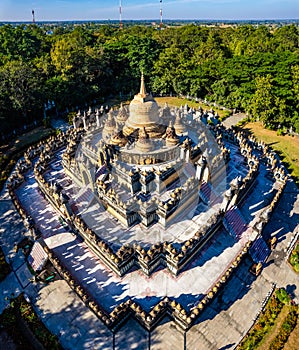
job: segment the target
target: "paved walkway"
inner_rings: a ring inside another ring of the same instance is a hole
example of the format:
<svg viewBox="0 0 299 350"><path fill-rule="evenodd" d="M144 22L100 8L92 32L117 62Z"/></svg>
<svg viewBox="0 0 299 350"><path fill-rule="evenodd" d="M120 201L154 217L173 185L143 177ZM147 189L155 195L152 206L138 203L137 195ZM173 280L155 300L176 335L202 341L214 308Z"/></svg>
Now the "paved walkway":
<svg viewBox="0 0 299 350"><path fill-rule="evenodd" d="M256 280L248 271L250 263L246 260L224 290L202 314L197 324L185 335L178 331L173 322L165 320L150 334L146 331L135 321L131 320L126 324L113 336L73 292L63 280L56 281L46 286L33 284L26 281L26 265L21 255L13 252L14 243L22 238L22 223L6 195L0 199L1 220L1 243L6 255L10 258L14 271L0 284L1 292L0 304L1 312L8 303L5 297L24 291L31 299L40 316L51 331L59 337L64 349L112 349L114 344L114 349L185 349L232 349L251 326L256 315L263 301L272 287L273 282L288 289L298 301L299 287L298 278L289 267L284 258L287 248L297 228L299 213L299 192L293 182L289 182L282 198L270 222L265 230L266 234L276 232L279 236L279 241L276 249L271 255L261 275Z"/></svg>
<svg viewBox="0 0 299 350"><path fill-rule="evenodd" d="M241 121L242 120L246 118L248 116L244 113L237 113L225 119L222 123L226 128L230 128L231 126L235 125Z"/></svg>
<svg viewBox="0 0 299 350"><path fill-rule="evenodd" d="M89 251L88 247L73 235L65 231L65 229L60 223L56 212L40 193L31 169L26 175L26 182L15 191L23 207L27 208L28 213L34 220L46 243L50 247L76 279L81 281L81 283L88 292L96 300L109 312L122 300L132 298L142 305L145 310L150 311L151 307L166 296L178 299L182 306L188 310L197 302L199 296L206 294L213 283L221 277L227 267L243 247L246 241L242 240L236 242L224 229L212 238L210 243L206 245L204 250L198 258L189 264L189 268L180 274L178 279L173 278L167 270L163 269L154 273L150 279L139 270L133 271L121 278L109 272L94 254ZM61 176L61 171L57 171L57 167L51 164L47 177L56 181L56 176ZM188 222L182 220L181 225L190 226ZM263 193L261 188L260 194Z"/></svg>
<svg viewBox="0 0 299 350"><path fill-rule="evenodd" d="M6 193L0 196L0 244L7 258L11 263L13 270L4 281L0 282L0 314L9 304L9 298L16 296L21 292L25 292L29 297L40 317L51 331L58 336L62 345L66 349L112 349L113 338L111 333L103 324L83 303L80 299L70 288L64 280L57 280L47 285L39 284L33 284L29 280L32 276L27 267L23 254L14 252L14 244L21 241L25 228L20 217Z"/></svg>
<svg viewBox="0 0 299 350"><path fill-rule="evenodd" d="M74 278L80 281L89 294L110 313L121 300L134 299L147 311L166 296L177 299L183 307L189 310L211 287L222 275L250 238L251 228L243 234L240 240L236 240L224 229L217 233L197 258L192 260L187 269L181 273L178 278L173 278L167 270L163 269L158 270L149 278L143 274L140 270L132 271L121 278L110 272L88 248L88 247L73 235L65 231L64 227L60 223L56 212L40 193L31 169L26 175L26 181L15 191L23 207L27 208L28 213L33 219L46 243L60 259ZM272 188L275 184L272 180L267 180L265 176L267 172L265 166L261 165L260 170L260 180L256 185L255 192L243 206L250 213L247 221L248 225L272 199L274 195ZM60 184L64 185L69 182L65 177L61 168L61 152L58 153L45 176L51 182L56 182L59 178ZM238 172L236 166L245 160L232 148L231 153L232 160L228 175L231 180L242 172L244 177L248 171L243 165ZM101 217L99 235L106 234L111 228L102 224ZM191 222L195 225L194 221L184 219L180 223L181 228L191 227ZM119 234L116 227L109 236L108 241L113 241ZM93 215L98 221L98 217L107 215L96 211L92 205ZM71 198L76 191L68 184L68 192ZM203 219L194 227L195 231L204 224ZM96 232L97 220L91 226ZM169 230L177 229L171 226ZM252 205L254 210L250 211ZM176 232L172 232L173 237Z"/></svg>
<svg viewBox="0 0 299 350"><path fill-rule="evenodd" d="M185 334L178 330L173 322L166 319L150 334L146 331L134 320L130 320L113 335L94 315L81 301L63 280L58 280L48 285L34 284L29 282L30 275L23 257L21 253L15 253L13 249L15 243L21 241L25 229L6 192L0 196L0 243L8 260L12 263L13 271L0 285L1 294L0 299L0 313L8 304L7 298L23 291L29 296L38 313L50 330L58 336L63 347L69 349L177 349L203 350L210 349L233 349L251 326L273 283L286 288L293 296L299 302L299 287L298 276L288 266L285 259L286 251L295 233L299 228L299 191L293 182L289 181L277 208L265 230L265 234L270 236L274 233L278 236L278 245L269 258L267 264L257 279L249 273L250 262L245 260L224 289L202 314L197 323ZM247 217L256 211L253 207L252 210L244 213Z"/></svg>

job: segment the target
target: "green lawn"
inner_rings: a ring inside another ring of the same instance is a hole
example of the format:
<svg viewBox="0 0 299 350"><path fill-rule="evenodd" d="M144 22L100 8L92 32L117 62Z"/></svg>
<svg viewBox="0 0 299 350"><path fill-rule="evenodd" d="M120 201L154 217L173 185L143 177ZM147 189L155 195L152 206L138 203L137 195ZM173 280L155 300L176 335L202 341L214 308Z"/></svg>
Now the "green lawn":
<svg viewBox="0 0 299 350"><path fill-rule="evenodd" d="M298 305L292 305L289 297L285 289L281 288L272 294L264 310L260 315L258 319L241 343L237 348L239 350L267 350L271 349L276 350L284 348L284 345L292 346L294 342L294 335L298 334L298 311L299 313Z"/></svg>
<svg viewBox="0 0 299 350"><path fill-rule="evenodd" d="M280 158L287 168L289 172L298 185L299 183L299 137L294 137L286 135L280 136L277 135L276 131L269 130L263 128L262 124L258 122L252 122L244 125L242 128L247 131L255 135L256 139L262 140L268 145L275 151L277 152Z"/></svg>
<svg viewBox="0 0 299 350"><path fill-rule="evenodd" d="M225 117L229 116L230 112L229 111L225 111L217 108L206 105L205 104L177 97L155 97L156 102L161 106L163 107L166 102L171 106L179 107L188 104L188 106L194 108L198 108L200 105L205 111L205 109L210 110L212 107L215 112L217 112L220 117Z"/></svg>
<svg viewBox="0 0 299 350"><path fill-rule="evenodd" d="M289 261L289 262L293 268L298 274L299 272L299 241L295 246L295 247L290 256Z"/></svg>
<svg viewBox="0 0 299 350"><path fill-rule="evenodd" d="M9 147L9 151L12 152L24 149L31 145L48 136L54 131L51 128L39 127L31 131L18 137Z"/></svg>
<svg viewBox="0 0 299 350"><path fill-rule="evenodd" d="M23 152L27 149L27 147L34 144L50 135L54 132L53 129L43 127L39 127L18 137L14 140L13 140L8 144L0 146L0 192L11 171L17 160L21 157Z"/></svg>

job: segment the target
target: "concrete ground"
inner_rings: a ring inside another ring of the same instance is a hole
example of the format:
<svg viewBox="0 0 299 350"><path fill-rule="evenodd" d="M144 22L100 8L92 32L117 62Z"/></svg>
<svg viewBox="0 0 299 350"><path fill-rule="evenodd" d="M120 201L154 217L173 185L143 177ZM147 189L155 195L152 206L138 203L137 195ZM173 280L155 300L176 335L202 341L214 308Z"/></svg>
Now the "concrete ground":
<svg viewBox="0 0 299 350"><path fill-rule="evenodd" d="M275 251L270 255L267 264L258 278L254 278L249 272L249 260L243 263L224 290L202 314L196 325L191 328L185 335L177 329L172 321L166 319L150 334L146 331L134 320L130 320L114 335L90 312L62 279L44 286L30 283L18 276L19 269L26 265L21 255L13 252L14 242L18 241L22 236L23 227L21 221L7 197L2 197L0 202L1 218L1 245L11 260L14 271L0 284L1 294L0 302L1 310L9 303L5 298L23 291L29 296L40 316L51 331L58 336L65 349L176 349L233 349L238 342L251 326L267 294L272 288L273 282L288 289L298 301L298 277L289 267L284 257L287 248L294 234L298 229L299 201L299 192L293 182L289 182L281 200L273 215L272 220L265 229L265 233L279 232L280 236Z"/></svg>
<svg viewBox="0 0 299 350"><path fill-rule="evenodd" d="M203 312L195 325L186 334L177 329L174 323L168 319L164 319L153 332L147 332L136 320L130 319L113 335L82 302L79 298L69 287L65 281L59 279L47 285L30 283L30 275L23 254L14 252L14 245L22 239L25 229L19 216L11 202L6 192L2 193L0 200L0 244L14 271L0 284L0 313L9 304L8 298L23 291L29 296L37 312L48 328L59 337L62 346L66 349L186 349L194 350L219 349L234 349L240 340L246 333L253 323L267 295L272 289L274 283L279 287L285 287L298 303L299 301L299 278L289 267L285 258L286 252L295 234L299 229L299 192L293 181L289 181L281 199L270 221L265 229L265 235L269 237L275 233L279 240L276 248L270 255L262 272L257 278L249 273L250 261L245 260L223 290ZM58 218L52 215L46 207L40 218L39 226L51 235L54 227L56 234L63 234ZM248 220L259 214L259 207L254 205L260 197L250 197L248 204L241 214ZM85 247L79 246L82 251L80 254L82 261L73 261L74 269L80 269L81 263L89 257L89 252L85 251ZM63 251L72 253L75 238L65 234L65 244L71 249ZM269 183L265 188L265 199L273 186ZM25 201L32 202L29 191L24 193ZM38 205L30 205L33 211L38 209ZM27 178L32 190L35 185ZM74 257L69 256L69 262ZM85 281L92 281L93 277ZM197 283L193 277L193 284Z"/></svg>
<svg viewBox="0 0 299 350"><path fill-rule="evenodd" d="M241 121L242 120L246 118L248 116L244 113L237 113L235 114L234 114L228 118L227 118L222 122L223 124L226 128L230 128L231 126L235 125Z"/></svg>
<svg viewBox="0 0 299 350"><path fill-rule="evenodd" d="M237 242L226 230L222 229L201 252L176 279L165 269L158 270L148 278L139 270L133 270L121 278L111 273L80 239L66 231L60 222L57 213L39 192L32 169L26 175L26 181L16 191L17 196L30 215L34 220L46 243L59 258L70 272L101 305L110 313L122 300L130 298L136 301L148 312L159 301L166 297L178 299L181 305L188 310L200 299L223 274L250 238L252 233L251 222L255 220L256 215L268 205L274 195L273 187L274 182L265 178L267 171L265 166L261 165L259 181L256 185L256 189L242 208L250 213L247 221L249 228ZM111 223L108 214L96 210L95 205L91 205L86 210L92 209L92 214L95 218L91 226L95 231L99 226L99 234L110 242L120 235L118 228L120 225ZM168 230L174 241L180 241L181 237L177 234L176 230L193 229L192 233L198 229L206 222L199 216L199 221L184 219L178 225L171 225ZM46 175L48 181L53 182L59 181L64 185L68 182L61 168L61 152L56 157L55 161L51 163L50 168ZM236 167L243 162L243 158L232 148L231 156L232 160L228 175L231 180L240 173ZM21 286L26 285L26 269L20 269L24 281ZM131 235L124 233L122 239L131 242ZM68 183L68 194L77 192ZM200 214L207 214L216 210L212 207ZM155 226L148 230L150 235L155 228ZM240 168L246 176L245 166ZM104 224L104 216L110 225ZM86 219L87 215L85 210L84 220L90 224ZM219 203L213 205L219 209ZM80 208L82 203L76 203ZM144 239L140 233L140 239ZM136 229L136 224L132 229ZM191 224L195 225L194 229Z"/></svg>

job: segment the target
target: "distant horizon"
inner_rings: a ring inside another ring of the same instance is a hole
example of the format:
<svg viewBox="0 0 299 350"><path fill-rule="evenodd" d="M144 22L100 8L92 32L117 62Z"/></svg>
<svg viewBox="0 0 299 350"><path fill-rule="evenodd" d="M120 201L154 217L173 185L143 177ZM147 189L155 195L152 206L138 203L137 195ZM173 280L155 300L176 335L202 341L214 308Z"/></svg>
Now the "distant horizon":
<svg viewBox="0 0 299 350"><path fill-rule="evenodd" d="M244 3L244 0L151 0L122 0L122 21L160 21L160 8L162 8L162 13L164 20L215 21L234 21L295 20L299 19L299 0L254 0ZM32 10L34 10L36 22L84 21L118 21L120 15L119 10L120 0L55 0L42 2L35 0L1 0L0 9L0 22L32 22Z"/></svg>
<svg viewBox="0 0 299 350"><path fill-rule="evenodd" d="M299 22L299 18L266 18L232 19L220 19L222 18L216 19L198 19L168 18L170 19L165 18L162 22L173 22L177 21L186 22L234 22L232 23L239 22ZM74 22L78 23L80 22L84 23L89 22L104 22L119 23L119 19L70 19L58 20L54 19L52 20L46 20L36 21L35 24L44 23ZM158 19L152 18L154 19L128 19L122 20L123 23L130 22L149 22L153 23L154 22L159 23ZM17 23L32 24L32 20L28 20L24 21L20 20L12 21L8 21L0 20L0 23Z"/></svg>

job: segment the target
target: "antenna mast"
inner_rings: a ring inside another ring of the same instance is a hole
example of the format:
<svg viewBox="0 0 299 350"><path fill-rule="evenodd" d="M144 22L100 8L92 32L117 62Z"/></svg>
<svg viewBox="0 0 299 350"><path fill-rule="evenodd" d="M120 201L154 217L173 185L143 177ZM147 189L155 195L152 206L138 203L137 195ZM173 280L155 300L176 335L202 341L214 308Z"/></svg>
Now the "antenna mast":
<svg viewBox="0 0 299 350"><path fill-rule="evenodd" d="M122 17L122 0L120 0L119 11L120 19L119 28L122 29L123 28Z"/></svg>
<svg viewBox="0 0 299 350"><path fill-rule="evenodd" d="M162 0L160 0L160 28L161 30L163 25L162 10Z"/></svg>
<svg viewBox="0 0 299 350"><path fill-rule="evenodd" d="M32 22L34 25L35 21L35 12L36 11L32 10Z"/></svg>

